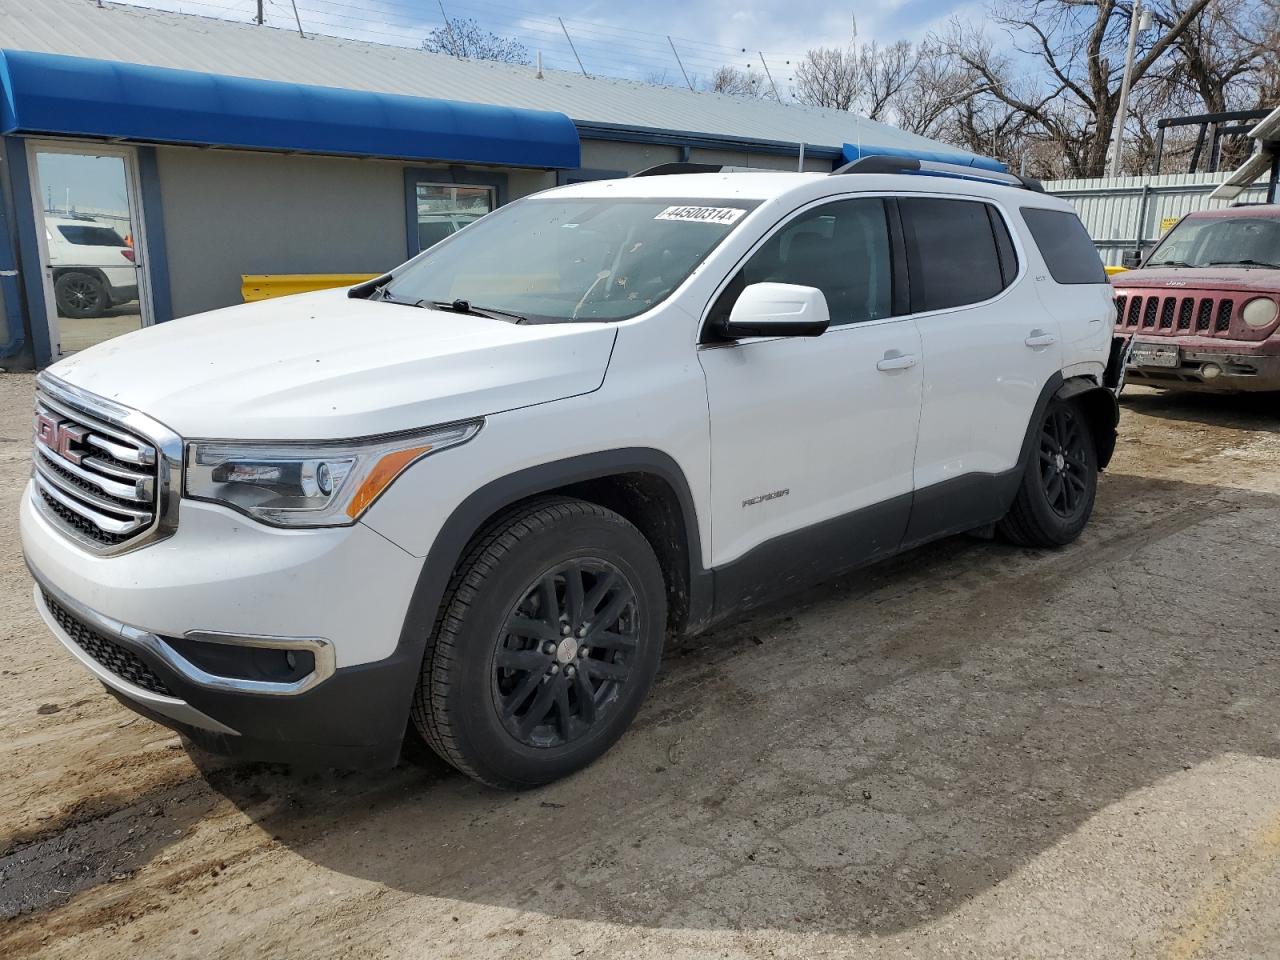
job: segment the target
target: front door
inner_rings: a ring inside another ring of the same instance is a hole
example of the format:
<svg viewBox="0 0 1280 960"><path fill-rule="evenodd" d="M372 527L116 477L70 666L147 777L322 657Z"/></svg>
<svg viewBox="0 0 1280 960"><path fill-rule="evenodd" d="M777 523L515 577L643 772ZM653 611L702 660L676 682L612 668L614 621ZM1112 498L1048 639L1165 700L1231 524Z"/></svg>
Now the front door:
<svg viewBox="0 0 1280 960"><path fill-rule="evenodd" d="M54 359L151 323L146 277L146 256L134 151L130 148L29 142L28 147L37 233L44 276L46 311Z"/></svg>
<svg viewBox="0 0 1280 960"><path fill-rule="evenodd" d="M761 338L726 344L704 344L698 353L707 383L711 432L712 548L718 605L748 606L793 582L803 582L897 548L909 513L913 462L922 389L919 337L913 319L893 315L893 270L885 206L878 197L828 201L799 213L762 243L712 307L713 318L728 311L744 285L768 280L818 287L827 298L833 325L816 338Z"/></svg>

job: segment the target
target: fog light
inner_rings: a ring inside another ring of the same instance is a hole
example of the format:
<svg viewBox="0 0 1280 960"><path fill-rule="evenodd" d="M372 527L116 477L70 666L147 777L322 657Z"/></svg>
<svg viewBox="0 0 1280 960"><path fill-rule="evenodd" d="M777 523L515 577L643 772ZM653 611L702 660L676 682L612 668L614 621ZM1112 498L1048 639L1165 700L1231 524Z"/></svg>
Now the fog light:
<svg viewBox="0 0 1280 960"><path fill-rule="evenodd" d="M1200 372L1201 376L1206 380L1211 380L1215 379L1223 373L1222 368L1214 363L1206 363L1201 367Z"/></svg>

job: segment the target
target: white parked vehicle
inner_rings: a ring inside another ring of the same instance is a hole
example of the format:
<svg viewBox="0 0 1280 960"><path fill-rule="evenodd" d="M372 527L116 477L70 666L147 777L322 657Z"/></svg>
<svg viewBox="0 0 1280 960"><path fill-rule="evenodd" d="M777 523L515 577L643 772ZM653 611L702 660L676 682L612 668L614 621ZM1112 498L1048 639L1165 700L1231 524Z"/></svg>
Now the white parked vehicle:
<svg viewBox="0 0 1280 960"><path fill-rule="evenodd" d="M45 230L56 305L60 316L71 318L92 318L101 316L108 308L138 299L138 286L134 251L112 222L87 218L74 218L45 215Z"/></svg>
<svg viewBox="0 0 1280 960"><path fill-rule="evenodd" d="M355 288L239 306L139 331L65 359L39 377L34 476L21 508L21 534L40 612L60 641L121 700L217 751L345 766L395 763L408 724L456 768L488 784L520 788L561 777L589 763L618 739L645 700L666 641L870 561L958 532L996 529L1019 545L1053 547L1075 540L1086 523L1116 436L1111 288L1085 231L1070 206L1005 176L874 157L832 174L692 173L570 185L507 205L383 277Z"/></svg>

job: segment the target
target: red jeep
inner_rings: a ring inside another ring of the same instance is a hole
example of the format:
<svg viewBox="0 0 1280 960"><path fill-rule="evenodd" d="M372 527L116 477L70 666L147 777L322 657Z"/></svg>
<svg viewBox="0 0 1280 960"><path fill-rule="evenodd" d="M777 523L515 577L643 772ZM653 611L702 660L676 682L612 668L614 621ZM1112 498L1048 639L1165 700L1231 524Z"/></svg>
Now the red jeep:
<svg viewBox="0 0 1280 960"><path fill-rule="evenodd" d="M1192 213L1183 218L1163 238L1138 269L1113 276L1117 310L1116 332L1132 340L1127 369L1127 381L1174 389L1209 390L1219 392L1280 390L1280 204L1266 204Z"/></svg>

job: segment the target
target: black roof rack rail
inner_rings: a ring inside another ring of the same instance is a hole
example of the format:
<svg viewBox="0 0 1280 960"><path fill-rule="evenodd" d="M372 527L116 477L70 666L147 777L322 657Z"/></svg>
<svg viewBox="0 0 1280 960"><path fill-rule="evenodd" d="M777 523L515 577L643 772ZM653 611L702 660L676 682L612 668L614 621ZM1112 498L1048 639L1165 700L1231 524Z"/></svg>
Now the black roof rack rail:
<svg viewBox="0 0 1280 960"><path fill-rule="evenodd" d="M639 177L684 174L737 173L743 172L760 173L777 173L796 172L774 168L692 162L667 162L643 169L628 176Z"/></svg>
<svg viewBox="0 0 1280 960"><path fill-rule="evenodd" d="M630 174L631 178L638 177L699 173L718 173L722 171L724 165L718 164L691 162L666 162Z"/></svg>
<svg viewBox="0 0 1280 960"><path fill-rule="evenodd" d="M1026 189L1043 193L1044 189L1040 181L1010 173L938 161L882 155L868 155L837 168L829 175L922 173L967 179L982 180Z"/></svg>

